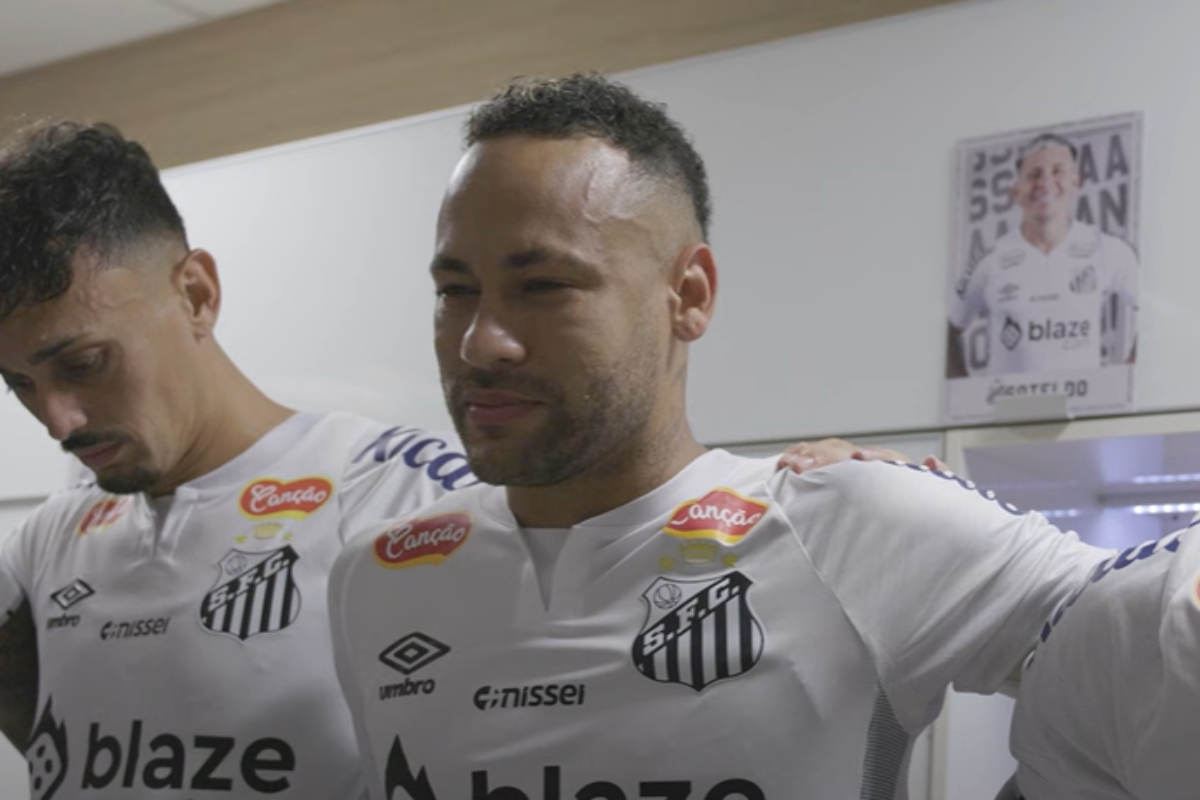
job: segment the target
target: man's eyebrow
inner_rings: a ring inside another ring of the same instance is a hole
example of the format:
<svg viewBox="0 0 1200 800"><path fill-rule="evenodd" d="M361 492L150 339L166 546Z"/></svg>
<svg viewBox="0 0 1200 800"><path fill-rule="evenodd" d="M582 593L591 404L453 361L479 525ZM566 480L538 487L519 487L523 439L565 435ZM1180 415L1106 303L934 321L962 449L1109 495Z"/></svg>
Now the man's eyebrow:
<svg viewBox="0 0 1200 800"><path fill-rule="evenodd" d="M459 274L469 274L470 270L466 263L459 259L448 256L443 256L439 255L434 258L430 266L430 272L434 274L441 272L449 272Z"/></svg>
<svg viewBox="0 0 1200 800"><path fill-rule="evenodd" d="M77 335L63 338L37 351L28 359L28 363L32 366L36 366L41 364L83 339L83 336Z"/></svg>

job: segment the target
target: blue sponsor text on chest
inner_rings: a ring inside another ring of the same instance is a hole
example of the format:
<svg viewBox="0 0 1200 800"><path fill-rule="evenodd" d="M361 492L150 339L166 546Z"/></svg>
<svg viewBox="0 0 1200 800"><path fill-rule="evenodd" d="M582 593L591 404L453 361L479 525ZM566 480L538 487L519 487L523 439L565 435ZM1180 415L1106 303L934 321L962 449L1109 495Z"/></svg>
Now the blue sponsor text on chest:
<svg viewBox="0 0 1200 800"><path fill-rule="evenodd" d="M352 462L356 464L369 457L377 463L384 463L400 456L406 465L415 470L423 470L430 479L449 491L468 487L479 482L470 470L464 454L452 449L446 441L421 430L396 426L385 431L359 453Z"/></svg>

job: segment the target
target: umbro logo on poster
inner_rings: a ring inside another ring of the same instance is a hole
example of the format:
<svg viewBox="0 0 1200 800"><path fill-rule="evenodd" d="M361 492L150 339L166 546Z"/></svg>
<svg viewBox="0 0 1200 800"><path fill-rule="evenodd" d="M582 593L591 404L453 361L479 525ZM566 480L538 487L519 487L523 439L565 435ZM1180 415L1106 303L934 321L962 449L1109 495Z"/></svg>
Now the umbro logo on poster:
<svg viewBox="0 0 1200 800"><path fill-rule="evenodd" d="M94 589L81 578L77 578L68 585L56 591L50 595L51 599L64 611L95 594Z"/></svg>

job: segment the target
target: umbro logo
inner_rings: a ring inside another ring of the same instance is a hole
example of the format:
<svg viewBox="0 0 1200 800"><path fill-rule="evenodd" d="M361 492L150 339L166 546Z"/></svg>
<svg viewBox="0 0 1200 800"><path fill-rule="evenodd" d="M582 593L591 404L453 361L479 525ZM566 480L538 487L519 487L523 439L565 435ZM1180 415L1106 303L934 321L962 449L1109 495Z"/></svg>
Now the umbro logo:
<svg viewBox="0 0 1200 800"><path fill-rule="evenodd" d="M383 650L379 656L381 662L404 675L410 675L427 666L450 652L450 647L420 632L413 632L396 641Z"/></svg>
<svg viewBox="0 0 1200 800"><path fill-rule="evenodd" d="M56 591L50 595L51 599L64 611L95 594L94 589L82 579L77 578L71 584Z"/></svg>

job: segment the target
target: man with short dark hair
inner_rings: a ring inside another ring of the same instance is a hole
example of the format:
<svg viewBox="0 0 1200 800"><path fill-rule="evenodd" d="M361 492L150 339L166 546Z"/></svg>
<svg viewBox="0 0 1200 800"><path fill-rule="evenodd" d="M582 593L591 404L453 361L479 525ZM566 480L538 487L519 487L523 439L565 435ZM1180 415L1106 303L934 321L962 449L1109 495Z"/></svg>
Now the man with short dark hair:
<svg viewBox="0 0 1200 800"><path fill-rule="evenodd" d="M799 476L697 444L684 418L688 347L705 333L713 313L718 275L706 234L708 204L703 165L681 128L659 107L598 76L517 82L474 112L467 126L467 151L451 179L439 216L432 272L437 291L435 343L446 399L474 472L485 482L354 539L333 567L330 600L338 672L356 723L373 797L379 800L510 800L649 797L733 800L903 798L911 741L938 713L946 687L993 692L1024 656L1045 616L1100 556L1036 515L1022 515L953 475L910 465L849 463Z"/></svg>
<svg viewBox="0 0 1200 800"><path fill-rule="evenodd" d="M0 610L18 609L0 628L0 716L5 734L28 753L34 798L189 798L219 793L235 797L353 798L364 792L348 715L338 695L330 655L325 597L328 569L352 528L410 509L474 480L453 437L375 423L352 415L295 413L266 397L235 366L214 337L222 294L213 256L188 244L182 222L145 151L110 126L58 123L28 130L0 153L0 378L50 434L94 472L95 484L57 493L0 545Z"/></svg>
<svg viewBox="0 0 1200 800"><path fill-rule="evenodd" d="M986 317L987 333L985 358L987 375L1068 369L1085 370L1134 360L1137 256L1126 242L1074 218L1081 181L1075 145L1060 135L1044 132L1022 146L1011 196L1022 211L1020 226L1001 237L979 262L969 267L957 286L950 313L948 373L952 378L968 374L962 332L980 314Z"/></svg>
<svg viewBox="0 0 1200 800"><path fill-rule="evenodd" d="M109 125L39 125L13 140L0 155L0 377L57 441L94 471L97 484L57 494L0 546L0 612L16 608L0 629L0 729L29 756L34 797L192 798L222 792L235 797L353 798L364 791L350 723L333 674L325 605L328 568L351 530L406 511L475 481L454 437L372 422L349 414L299 414L270 400L241 373L214 338L222 294L213 256L189 245L181 219L146 152ZM798 467L851 454L850 445L828 442L797 450Z"/></svg>

